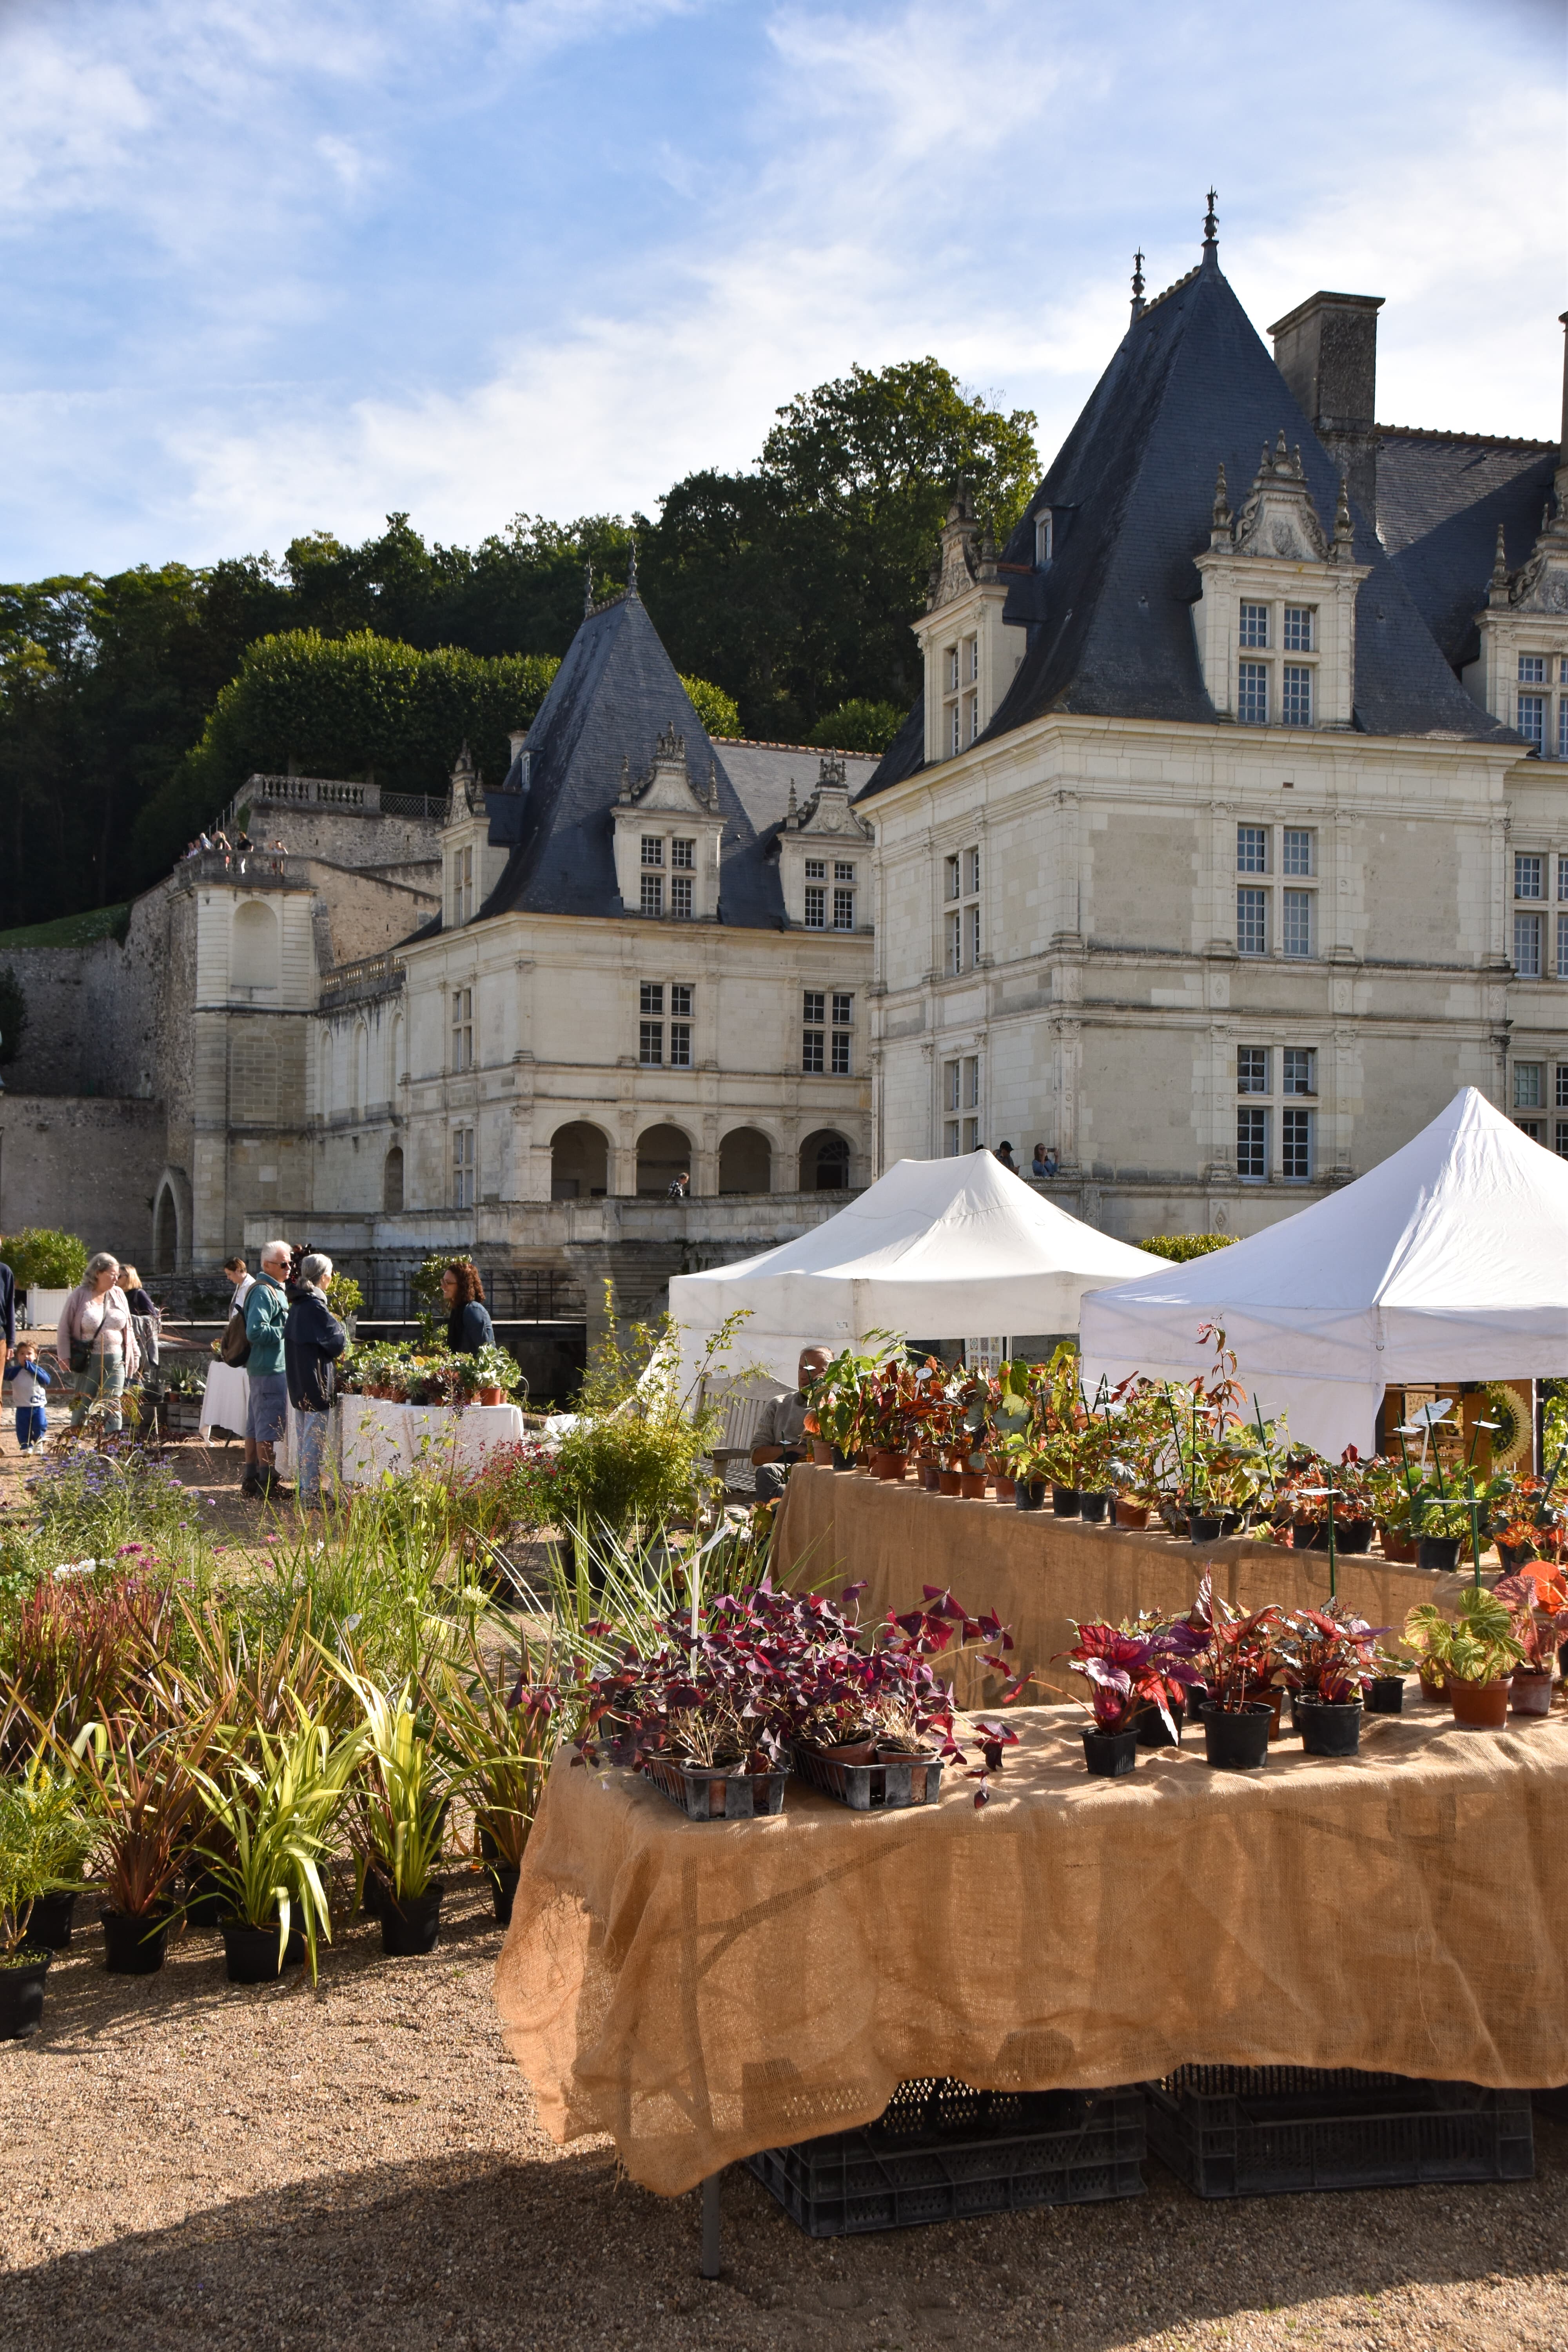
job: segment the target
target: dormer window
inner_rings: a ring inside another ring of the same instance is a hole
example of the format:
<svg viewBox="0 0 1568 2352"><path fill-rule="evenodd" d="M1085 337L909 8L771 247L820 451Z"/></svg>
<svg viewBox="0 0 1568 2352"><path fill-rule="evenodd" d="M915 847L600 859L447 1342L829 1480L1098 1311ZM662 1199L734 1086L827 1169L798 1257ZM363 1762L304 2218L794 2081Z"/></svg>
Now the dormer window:
<svg viewBox="0 0 1568 2352"><path fill-rule="evenodd" d="M1518 657L1518 682L1524 684L1545 684L1547 675L1546 657L1539 654L1521 654Z"/></svg>
<svg viewBox="0 0 1568 2352"><path fill-rule="evenodd" d="M1036 516L1035 524L1035 561L1037 567L1043 568L1051 562L1053 556L1053 516L1048 509Z"/></svg>
<svg viewBox="0 0 1568 2352"><path fill-rule="evenodd" d="M1313 648L1313 610L1310 607L1293 607L1287 605L1284 609L1283 646L1287 652L1311 652Z"/></svg>
<svg viewBox="0 0 1568 2352"><path fill-rule="evenodd" d="M1267 725L1268 721L1268 665L1262 663L1244 660L1238 665L1237 719L1243 724Z"/></svg>
<svg viewBox="0 0 1568 2352"><path fill-rule="evenodd" d="M1282 670L1281 709L1282 722L1287 726L1311 727L1312 721L1311 670L1302 666L1285 664Z"/></svg>
<svg viewBox="0 0 1568 2352"><path fill-rule="evenodd" d="M662 837L644 835L641 841L641 864L644 868L662 868L664 862L664 843Z"/></svg>
<svg viewBox="0 0 1568 2352"><path fill-rule="evenodd" d="M695 852L696 845L694 839L673 838L670 845L671 853L670 861L672 868L678 871L691 872L695 870Z"/></svg>
<svg viewBox="0 0 1568 2352"><path fill-rule="evenodd" d="M1267 647L1268 644L1268 606L1263 604L1242 602L1240 608L1240 644L1247 647Z"/></svg>
<svg viewBox="0 0 1568 2352"><path fill-rule="evenodd" d="M1352 561L1353 535L1346 497L1340 499L1331 537L1312 505L1299 452L1288 451L1282 433L1271 456L1267 450L1239 517L1232 513L1222 466L1216 481L1209 546L1194 558L1204 585L1193 616L1204 677L1216 717L1247 725L1341 729L1353 724L1355 596L1369 570Z"/></svg>

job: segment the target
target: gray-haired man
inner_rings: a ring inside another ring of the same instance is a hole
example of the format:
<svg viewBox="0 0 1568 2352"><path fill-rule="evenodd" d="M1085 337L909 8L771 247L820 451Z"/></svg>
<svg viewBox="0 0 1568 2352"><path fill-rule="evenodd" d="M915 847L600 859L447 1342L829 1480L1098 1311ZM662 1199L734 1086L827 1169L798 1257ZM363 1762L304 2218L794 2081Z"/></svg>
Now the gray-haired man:
<svg viewBox="0 0 1568 2352"><path fill-rule="evenodd" d="M756 1466L755 1491L759 1501L773 1501L782 1496L791 1467L805 1456L804 1426L806 1409L806 1392L826 1370L830 1359L826 1349L813 1346L802 1351L797 1365L797 1391L794 1393L768 1400L759 1418L750 1461Z"/></svg>

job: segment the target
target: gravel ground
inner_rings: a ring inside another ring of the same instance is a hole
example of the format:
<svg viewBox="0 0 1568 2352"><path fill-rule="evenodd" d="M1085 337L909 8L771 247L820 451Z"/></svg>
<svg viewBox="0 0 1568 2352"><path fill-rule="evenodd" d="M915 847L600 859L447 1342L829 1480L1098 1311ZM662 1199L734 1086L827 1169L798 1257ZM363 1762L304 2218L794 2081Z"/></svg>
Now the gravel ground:
<svg viewBox="0 0 1568 2352"><path fill-rule="evenodd" d="M441 1946L427 1959L386 1961L374 1923L353 1927L323 1958L321 1986L230 1987L216 1937L190 1934L151 1980L108 1978L95 1925L52 1968L43 2032L0 2050L0 2343L68 2352L124 2343L142 2352L333 2352L391 2341L403 2352L529 2346L626 2352L710 2345L756 2352L879 2352L958 2341L1090 2352L1151 2347L1384 2347L1389 2352L1555 2352L1568 2341L1568 2128L1537 2118L1537 2179L1517 2185L1202 2204L1150 2160L1143 2199L836 2242L806 2241L749 2176L733 2168L723 2181L723 2276L697 2279L698 2197L660 2201L621 2178L608 2141L558 2151L538 2128L529 2091L501 2046L489 1988L500 1937L479 1881L459 1878L449 1895ZM255 1517L231 1496L237 1466L180 1449L238 1532Z"/></svg>

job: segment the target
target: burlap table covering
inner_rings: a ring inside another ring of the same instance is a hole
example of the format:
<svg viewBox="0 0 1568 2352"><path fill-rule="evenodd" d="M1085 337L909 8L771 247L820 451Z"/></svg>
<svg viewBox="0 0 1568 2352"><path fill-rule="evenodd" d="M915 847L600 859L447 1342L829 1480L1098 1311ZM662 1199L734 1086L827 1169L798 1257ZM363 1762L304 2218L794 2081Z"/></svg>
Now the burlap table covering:
<svg viewBox="0 0 1568 2352"><path fill-rule="evenodd" d="M1192 1605L1204 1569L1211 1569L1216 1591L1248 1611L1274 1601L1289 1608L1323 1605L1329 1598L1329 1556L1235 1538L1199 1547L1164 1535L1095 1526L998 1504L931 1495L917 1487L801 1465L792 1474L775 1527L773 1555L774 1582L805 1590L863 1580L868 1587L859 1604L862 1622L919 1605L925 1584L949 1588L970 1611L994 1609L1015 1634L1016 1660L1040 1672L1039 1690L1062 1698L1081 1696L1082 1684L1057 1656L1075 1641L1072 1621L1117 1622L1146 1608L1182 1614ZM1389 1646L1401 1649L1405 1615L1417 1601L1436 1600L1450 1610L1468 1580L1363 1556L1338 1559L1339 1597L1370 1623L1393 1629ZM971 1654L950 1669L958 1702L969 1707L993 1702L998 1687Z"/></svg>
<svg viewBox="0 0 1568 2352"><path fill-rule="evenodd" d="M1182 2063L1347 2066L1516 2087L1568 2081L1567 1718L1556 1716L1499 1735L1457 1730L1444 1710L1423 1707L1414 1718L1370 1717L1359 1759L1316 1762L1287 1739L1255 1775L1212 1771L1196 1745L1143 1755L1134 1780L1091 1780L1084 1770L1079 1709L1018 1709L1021 1739L981 1811L970 1780L950 1771L937 1806L856 1815L792 1780L782 1816L750 1822L691 1823L644 1780L556 1760L529 1845L495 1984L506 2039L557 2142L608 2132L633 2178L674 2195L751 2151L872 2120L904 2078L949 2074L985 2087L1099 2086L1161 2075Z"/></svg>

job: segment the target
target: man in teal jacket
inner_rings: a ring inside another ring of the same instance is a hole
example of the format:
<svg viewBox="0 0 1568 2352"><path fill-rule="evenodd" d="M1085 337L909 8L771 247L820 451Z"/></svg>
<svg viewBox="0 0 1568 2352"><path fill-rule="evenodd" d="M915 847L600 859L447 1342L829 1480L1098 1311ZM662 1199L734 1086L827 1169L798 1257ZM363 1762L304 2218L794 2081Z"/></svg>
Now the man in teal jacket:
<svg viewBox="0 0 1568 2352"><path fill-rule="evenodd" d="M287 1428L288 1395L284 1350L284 1328L289 1309L286 1284L292 1265L292 1252L287 1241L276 1240L266 1244L261 1253L259 1276L246 1303L246 1330L250 1350L246 1364L249 1385L246 1436L255 1444L257 1461L247 1467L240 1492L262 1499L282 1491L274 1466L274 1448Z"/></svg>

